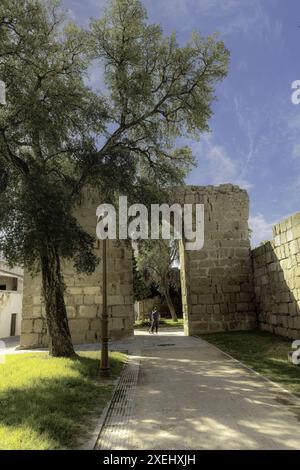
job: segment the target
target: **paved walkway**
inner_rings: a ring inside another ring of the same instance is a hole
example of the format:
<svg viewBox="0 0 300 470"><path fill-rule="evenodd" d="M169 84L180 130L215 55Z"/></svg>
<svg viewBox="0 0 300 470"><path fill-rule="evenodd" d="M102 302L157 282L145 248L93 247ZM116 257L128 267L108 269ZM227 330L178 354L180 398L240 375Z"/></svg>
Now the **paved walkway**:
<svg viewBox="0 0 300 470"><path fill-rule="evenodd" d="M300 401L246 368L203 340L183 336L181 332L162 333L158 336L150 336L139 331L134 343L128 341L127 346L135 346L132 350L136 365L137 359L140 363L135 393L127 396L127 409L130 413L123 422L119 402L117 414L110 410L111 420L104 426L98 442L98 448L123 449L175 449L300 449L299 423L300 419ZM120 397L124 395L124 389L118 391ZM101 435L106 437L101 444Z"/></svg>
<svg viewBox="0 0 300 470"><path fill-rule="evenodd" d="M97 443L97 449L163 449L300 449L299 423L300 419L300 401L246 368L205 341L195 338L183 336L182 332L162 330L157 337L138 330L134 340L109 343L112 350L128 350L130 354L130 361L122 376ZM99 344L77 346L76 350L92 350L99 349ZM15 351L15 345L11 342L5 352L18 354L29 351Z"/></svg>

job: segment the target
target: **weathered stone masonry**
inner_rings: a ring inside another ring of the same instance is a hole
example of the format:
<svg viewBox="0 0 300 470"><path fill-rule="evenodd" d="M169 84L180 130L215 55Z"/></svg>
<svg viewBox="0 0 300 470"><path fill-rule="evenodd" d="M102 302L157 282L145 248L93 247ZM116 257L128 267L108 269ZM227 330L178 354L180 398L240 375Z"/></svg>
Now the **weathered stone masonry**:
<svg viewBox="0 0 300 470"><path fill-rule="evenodd" d="M247 192L235 186L229 185L222 185L218 187L190 187L182 188L177 197L179 202L204 204L205 225L204 230L204 247L199 251L184 251L182 244L180 253L182 296L185 321L185 332L189 335L212 332L232 330L242 330L254 328L256 324L253 289L248 222L249 212L249 204Z"/></svg>
<svg viewBox="0 0 300 470"><path fill-rule="evenodd" d="M92 275L80 275L75 272L71 264L66 264L63 271L66 288L66 294L65 299L72 338L74 343L83 343L99 341L100 333L102 306L102 267L101 262ZM108 295L109 332L112 339L128 337L132 335L134 322L133 301L132 270L132 254L127 245L118 242L108 241L107 246ZM41 346L47 346L48 341L47 336L44 305L41 299L41 276L32 278L30 274L25 272L24 280L23 317L21 331L21 347L26 348ZM99 203L98 199L89 194L86 200L78 210L76 215L82 226L91 234L95 235L96 219L96 208ZM101 256L101 243L99 240L95 248L96 255Z"/></svg>
<svg viewBox="0 0 300 470"><path fill-rule="evenodd" d="M252 252L257 315L258 315L260 329L265 330L283 336L296 339L300 339L300 212L278 224L273 227L273 233L274 239L263 244Z"/></svg>
<svg viewBox="0 0 300 470"><path fill-rule="evenodd" d="M205 207L205 247L199 251L184 251L182 245L180 254L183 303L186 335L216 331L250 329L254 327L256 323L248 225L249 205L247 193L236 186L228 185L201 187L193 186L175 189L173 203L202 203ZM102 305L101 278L101 263L91 276L76 274L70 264L65 266L66 302L71 333L74 343L99 341ZM132 335L134 318L132 276L132 255L128 245L121 245L117 242L109 242L108 251L108 299L110 318L110 338L120 338ZM47 336L44 307L40 296L41 282L40 276L33 278L26 272L25 277L21 346L25 348L47 345ZM96 208L99 201L89 193L86 200L77 213L78 220L85 229L94 235L96 224ZM100 256L100 242L95 249Z"/></svg>

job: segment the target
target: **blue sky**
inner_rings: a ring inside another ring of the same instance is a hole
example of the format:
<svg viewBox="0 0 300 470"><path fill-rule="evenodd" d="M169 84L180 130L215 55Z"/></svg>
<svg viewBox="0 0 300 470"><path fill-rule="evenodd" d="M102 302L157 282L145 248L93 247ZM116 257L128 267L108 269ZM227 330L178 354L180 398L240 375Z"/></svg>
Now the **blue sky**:
<svg viewBox="0 0 300 470"><path fill-rule="evenodd" d="M250 196L250 225L253 230L252 244L256 245L263 240L270 239L272 225L300 209L300 107L291 103L291 85L294 80L300 80L299 52L300 46L300 0L142 0L148 11L149 21L160 23L166 35L176 30L180 44L184 43L194 30L206 35L217 31L231 53L230 66L228 76L217 88L218 101L213 104L214 115L210 122L211 133L203 136L199 142L188 142L197 157L198 166L190 175L187 183L196 185L215 184L231 182L247 189ZM105 0L65 0L64 5L76 21L86 25L90 17L100 16Z"/></svg>

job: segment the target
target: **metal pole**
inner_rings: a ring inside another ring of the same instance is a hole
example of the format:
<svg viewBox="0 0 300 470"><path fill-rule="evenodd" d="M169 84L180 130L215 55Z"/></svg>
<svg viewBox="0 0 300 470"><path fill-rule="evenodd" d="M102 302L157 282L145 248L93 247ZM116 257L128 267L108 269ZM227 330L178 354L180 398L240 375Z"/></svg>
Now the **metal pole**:
<svg viewBox="0 0 300 470"><path fill-rule="evenodd" d="M102 250L102 264L103 268L102 277L102 288L103 306L101 326L101 362L100 373L102 377L109 377L110 375L109 361L108 352L108 322L107 299L107 246L107 240L103 238L102 243L103 252Z"/></svg>

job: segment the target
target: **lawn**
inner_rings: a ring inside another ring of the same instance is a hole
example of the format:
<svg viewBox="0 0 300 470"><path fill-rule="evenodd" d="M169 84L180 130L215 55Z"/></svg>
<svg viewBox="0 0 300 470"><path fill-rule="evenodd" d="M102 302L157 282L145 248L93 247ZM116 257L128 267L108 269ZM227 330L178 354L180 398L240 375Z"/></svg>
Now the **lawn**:
<svg viewBox="0 0 300 470"><path fill-rule="evenodd" d="M0 449L13 450L25 450L34 449L38 450L51 449L74 448L88 436L92 426L93 419L100 416L102 410L111 396L114 386L112 381L107 382L99 380L99 353L94 352L82 353L80 359L74 360L59 358L51 358L47 353L26 353L6 356L6 362L0 365ZM111 353L110 360L113 378L117 378L121 371L126 358L125 354L117 353Z"/></svg>
<svg viewBox="0 0 300 470"><path fill-rule="evenodd" d="M225 352L226 352L271 380L278 383L300 397L300 366L296 366L287 360L288 354L291 350L292 340L276 336L266 332L256 331L251 331L247 332L231 332L203 335L202 338L215 345Z"/></svg>
<svg viewBox="0 0 300 470"><path fill-rule="evenodd" d="M177 323L174 320L170 319L160 319L160 328L169 327L179 328L182 329L184 325L184 323L183 319L178 319ZM137 329L149 329L150 325L150 321L148 320L144 320L140 321L136 321L134 327Z"/></svg>

